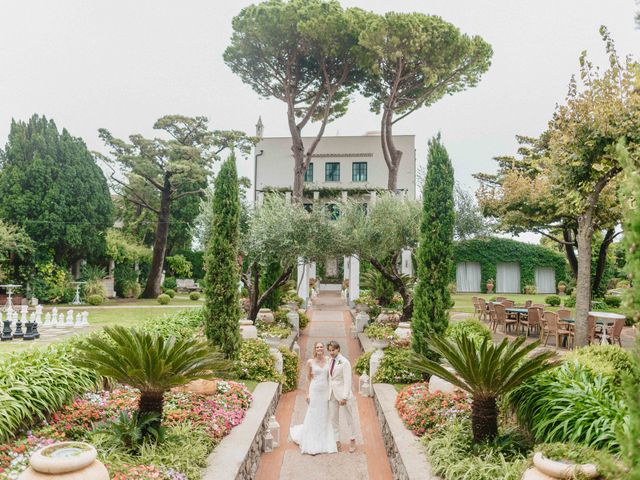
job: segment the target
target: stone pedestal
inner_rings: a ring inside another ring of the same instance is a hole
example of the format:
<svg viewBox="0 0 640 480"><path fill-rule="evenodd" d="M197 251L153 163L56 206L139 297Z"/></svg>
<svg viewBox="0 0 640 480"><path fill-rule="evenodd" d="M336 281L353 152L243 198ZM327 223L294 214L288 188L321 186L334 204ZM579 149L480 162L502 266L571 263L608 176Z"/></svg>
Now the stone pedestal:
<svg viewBox="0 0 640 480"><path fill-rule="evenodd" d="M359 312L356 316L355 320L356 322L356 331L357 333L361 333L365 330L364 329L368 324L370 320L370 318L368 314L364 312Z"/></svg>
<svg viewBox="0 0 640 480"><path fill-rule="evenodd" d="M273 358L274 358L275 362L275 368L278 373L281 374L283 373L283 358L282 354L277 348L273 347L270 348L270 353Z"/></svg>
<svg viewBox="0 0 640 480"><path fill-rule="evenodd" d="M240 320L240 327L241 335L243 339L257 339L257 329L254 325L252 321L244 319L246 320Z"/></svg>
<svg viewBox="0 0 640 480"><path fill-rule="evenodd" d="M360 295L360 265L359 258L354 255L350 257L349 280L349 294L350 306L353 307L354 305L354 300L358 299Z"/></svg>
<svg viewBox="0 0 640 480"><path fill-rule="evenodd" d="M287 313L287 319L290 324L296 333L299 334L300 327L299 326L300 322L300 318L298 313L294 312L291 312Z"/></svg>
<svg viewBox="0 0 640 480"><path fill-rule="evenodd" d="M399 339L407 339L411 337L412 330L411 329L411 324L408 322L400 322L394 332Z"/></svg>
<svg viewBox="0 0 640 480"><path fill-rule="evenodd" d="M369 375L373 384L376 373L379 367L384 356L384 351L381 349L377 349L371 356L370 360L369 371Z"/></svg>

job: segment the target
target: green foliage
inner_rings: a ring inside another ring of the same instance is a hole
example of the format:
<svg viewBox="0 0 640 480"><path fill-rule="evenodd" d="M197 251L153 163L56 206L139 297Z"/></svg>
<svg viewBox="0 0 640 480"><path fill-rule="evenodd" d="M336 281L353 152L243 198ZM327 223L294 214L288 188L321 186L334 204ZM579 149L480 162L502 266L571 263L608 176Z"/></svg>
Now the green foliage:
<svg viewBox="0 0 640 480"><path fill-rule="evenodd" d="M303 311L298 311L299 317L299 326L300 330L303 330L307 326L309 322L309 318L307 314Z"/></svg>
<svg viewBox="0 0 640 480"><path fill-rule="evenodd" d="M67 269L51 261L43 263L36 263L35 270L35 275L32 282L32 291L34 296L44 303L59 303L72 300L75 290L71 286L72 277Z"/></svg>
<svg viewBox="0 0 640 480"><path fill-rule="evenodd" d="M182 254L177 254L172 256L167 257L166 260L170 270L178 277L183 278L190 278L192 274L192 265Z"/></svg>
<svg viewBox="0 0 640 480"><path fill-rule="evenodd" d="M276 323L271 324L263 322L257 321L256 326L258 331L258 335L262 338L276 338L285 339L290 335L292 330L290 326Z"/></svg>
<svg viewBox="0 0 640 480"><path fill-rule="evenodd" d="M568 308L574 308L576 305L576 298L572 296L566 296L563 301L563 305Z"/></svg>
<svg viewBox="0 0 640 480"><path fill-rule="evenodd" d="M169 295L165 294L160 294L157 298L157 302L161 305L168 305L170 302L171 298Z"/></svg>
<svg viewBox="0 0 640 480"><path fill-rule="evenodd" d="M82 268L81 279L86 282L83 286L83 291L85 296L99 295L106 298L106 290L103 284L103 280L106 276L106 272L103 267L92 265L86 265Z"/></svg>
<svg viewBox="0 0 640 480"><path fill-rule="evenodd" d="M298 382L299 360L298 356L287 348L282 346L277 347L283 356L283 383L282 387L284 393L294 391L297 387Z"/></svg>
<svg viewBox="0 0 640 480"><path fill-rule="evenodd" d="M620 296L609 295L604 297L604 301L607 306L609 307L618 308L621 306L622 302L622 297Z"/></svg>
<svg viewBox="0 0 640 480"><path fill-rule="evenodd" d="M238 378L253 380L260 382L269 381L280 381L279 375L275 369L275 362L269 351L269 346L263 341L259 339L248 339L241 342L238 358L235 362L235 371Z"/></svg>
<svg viewBox="0 0 640 480"><path fill-rule="evenodd" d="M380 271L373 269L371 269L361 274L361 287L369 292L373 299L377 300L377 305L384 307L388 306L392 300L394 292L394 285L382 275Z"/></svg>
<svg viewBox="0 0 640 480"><path fill-rule="evenodd" d="M34 243L23 228L0 220L0 282L6 282L8 273L11 267L13 262L20 262L26 259L28 255L32 254L34 250Z"/></svg>
<svg viewBox="0 0 640 480"><path fill-rule="evenodd" d="M467 262L479 262L481 267L481 288L485 291L487 280L496 278L497 273L496 266L498 262L514 262L520 264L520 273L521 291L524 291L524 287L529 284L535 284L535 267L549 267L554 268L556 281L566 280L566 261L563 255L544 247L504 238L488 237L456 242L454 246L454 263ZM451 268L450 281L455 281L455 268Z"/></svg>
<svg viewBox="0 0 640 480"><path fill-rule="evenodd" d="M241 340L239 327L240 311L238 290L237 286L240 280L240 273L238 264L239 244L239 224L240 204L235 159L233 155L223 163L223 165L215 180L214 188L212 229L205 260L206 266L205 311L205 332L208 339L213 343L220 346L227 358L237 358Z"/></svg>
<svg viewBox="0 0 640 480"><path fill-rule="evenodd" d="M391 341L395 335L393 327L376 322L373 322L366 326L364 330L364 334L368 337L373 340L386 340Z"/></svg>
<svg viewBox="0 0 640 480"><path fill-rule="evenodd" d="M162 286L165 289L170 289L175 290L177 287L177 279L173 276L168 276L167 278L166 276Z"/></svg>
<svg viewBox="0 0 640 480"><path fill-rule="evenodd" d="M413 355L413 351L408 348L389 347L384 350L384 356L372 381L375 383L403 384L417 382L423 379L422 375L418 370L414 368L411 362Z"/></svg>
<svg viewBox="0 0 640 480"><path fill-rule="evenodd" d="M486 237L492 232L493 228L492 222L483 215L472 193L465 189L460 184L456 183L455 188L455 225L454 230L456 240L466 240L477 237Z"/></svg>
<svg viewBox="0 0 640 480"><path fill-rule="evenodd" d="M628 375L633 372L633 359L631 353L616 345L593 345L576 349L565 356L567 362L575 361L596 375L600 374L604 377L611 380L617 385L621 385L624 376ZM640 382L640 376L636 376L635 380Z"/></svg>
<svg viewBox="0 0 640 480"><path fill-rule="evenodd" d="M451 372L438 363L424 356L417 355L413 363L417 371L438 376L471 394L473 398L472 408L473 412L472 419L474 442L479 443L485 440L494 438L498 434L497 421L498 414L496 400L536 375L553 367L557 364L552 360L555 356L555 352L545 351L530 355L539 345L539 340L524 346L525 338L519 337L511 342L505 338L498 346L487 340L478 346L470 337L462 336L450 340L445 338L433 337L429 339L429 347L446 360L456 373Z"/></svg>
<svg viewBox="0 0 640 480"><path fill-rule="evenodd" d="M200 298L200 293L198 292L190 292L189 296L190 300L194 301L198 301Z"/></svg>
<svg viewBox="0 0 640 480"><path fill-rule="evenodd" d="M202 332L204 321L202 308L189 308L176 313L160 317L156 317L146 320L141 327L147 333L160 335L166 338L173 336L179 339L191 338L199 335Z"/></svg>
<svg viewBox="0 0 640 480"><path fill-rule="evenodd" d="M34 114L28 122L12 121L0 175L0 217L22 226L31 239L36 243L39 254L48 255L52 251L55 261L71 263L82 258L95 258L104 254L106 246L104 232L112 225L113 217L112 201L104 175L81 138L74 137L65 129L60 133L52 120Z"/></svg>
<svg viewBox="0 0 640 480"><path fill-rule="evenodd" d="M76 366L71 361L74 354L74 342L66 341L43 349L31 349L5 356L0 361L0 423L0 440L6 440L14 435L19 428L32 426L35 421L42 420L72 400L77 395L96 388L100 379L95 371Z"/></svg>
<svg viewBox="0 0 640 480"><path fill-rule="evenodd" d="M573 442L617 452L619 446L615 433L623 424L626 408L619 391L612 379L593 373L590 368L572 362L564 364L558 369L535 376L510 393L507 400L515 411L519 420L529 428L537 441L548 442Z"/></svg>
<svg viewBox="0 0 640 480"><path fill-rule="evenodd" d="M432 358L436 358L427 345L427 337L444 334L448 325L448 310L451 305L451 296L447 288L450 272L453 267L453 236L455 219L453 190L454 186L454 172L447 152L438 135L429 141L429 147L427 172L423 188L423 207L419 246L416 254L418 269L414 297L414 309L412 321L412 345L415 352Z"/></svg>
<svg viewBox="0 0 640 480"><path fill-rule="evenodd" d="M106 422L96 428L96 432L103 433L112 437L115 443L119 443L128 453L134 454L138 454L144 443L145 437L147 431L152 443L160 443L164 436L165 429L162 427L157 428L159 421L158 414L153 412L142 415L136 415L126 410L121 410L118 416L112 421Z"/></svg>
<svg viewBox="0 0 640 480"><path fill-rule="evenodd" d="M618 437L623 461L629 469L629 480L640 480L640 390L638 386L638 378L640 378L640 339L636 339L636 345L633 352L631 374L625 377L624 382L624 396L625 402L628 408L628 414L624 429L618 431Z"/></svg>
<svg viewBox="0 0 640 480"><path fill-rule="evenodd" d="M260 278L260 291L264 292L276 282L284 270L279 262L274 261L268 263L263 273ZM283 294L282 289L277 287L268 297L266 297L262 305L263 308L268 308L274 311L279 308Z"/></svg>
<svg viewBox="0 0 640 480"><path fill-rule="evenodd" d="M109 228L106 232L106 255L116 263L130 263L150 261L152 253L150 249L137 241L136 239L119 229L113 228Z"/></svg>
<svg viewBox="0 0 640 480"><path fill-rule="evenodd" d="M442 433L431 438L424 436L423 440L429 460L433 469L433 473L440 476L445 480L519 480L526 467L527 462L525 456L517 450L500 448L500 442L476 445L471 442L471 428L468 420L458 420L450 423L447 428L442 429Z"/></svg>
<svg viewBox="0 0 640 480"><path fill-rule="evenodd" d="M140 390L140 398L138 406L138 414L142 417L146 414L153 413L157 414L152 424L145 427L143 436L148 437L153 435L152 426L157 430L160 426L163 409L163 394L171 388L183 385L197 379L208 379L228 373L231 367L221 353L215 350L206 342L190 338L179 339L139 330L115 326L104 328L104 335L93 335L77 346L80 351L74 361L75 365L95 371L105 377Z"/></svg>
<svg viewBox="0 0 640 480"><path fill-rule="evenodd" d="M465 319L449 325L445 333L446 337L453 340L454 339L464 336L474 341L478 346L484 341L491 341L492 337L491 332L483 323L475 319Z"/></svg>
<svg viewBox="0 0 640 480"><path fill-rule="evenodd" d="M164 294L168 295L170 298L174 298L176 294L175 290L168 288L164 290Z"/></svg>
<svg viewBox="0 0 640 480"><path fill-rule="evenodd" d="M89 295L87 298L87 302L91 305L96 306L100 305L104 302L104 298L103 296L98 294L93 294L95 295Z"/></svg>
<svg viewBox="0 0 640 480"><path fill-rule="evenodd" d="M370 358L374 351L368 351L370 352L365 352L357 359L355 367L355 372L359 375L369 372Z"/></svg>
<svg viewBox="0 0 640 480"><path fill-rule="evenodd" d="M139 272L135 270L135 263L123 262L125 263L116 263L114 271L114 286L116 294L120 297L125 298L137 298L141 292L141 287L138 281L139 277Z"/></svg>
<svg viewBox="0 0 640 480"><path fill-rule="evenodd" d="M545 298L545 303L550 305L551 306L558 306L561 304L561 300L560 296L556 295L550 295L546 297Z"/></svg>

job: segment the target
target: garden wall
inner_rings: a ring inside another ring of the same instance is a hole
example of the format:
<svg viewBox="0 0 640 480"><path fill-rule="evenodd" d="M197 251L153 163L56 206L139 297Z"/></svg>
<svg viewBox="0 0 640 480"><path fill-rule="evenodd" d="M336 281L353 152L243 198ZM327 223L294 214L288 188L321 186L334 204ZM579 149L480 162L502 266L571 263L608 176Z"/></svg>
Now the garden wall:
<svg viewBox="0 0 640 480"><path fill-rule="evenodd" d="M281 390L280 385L274 382L264 382L257 385L253 393L253 401L242 423L233 429L229 435L225 437L208 458L208 466L202 476L202 480L252 480L255 476L259 463L263 445L263 437L267 430L270 416L275 414Z"/></svg>

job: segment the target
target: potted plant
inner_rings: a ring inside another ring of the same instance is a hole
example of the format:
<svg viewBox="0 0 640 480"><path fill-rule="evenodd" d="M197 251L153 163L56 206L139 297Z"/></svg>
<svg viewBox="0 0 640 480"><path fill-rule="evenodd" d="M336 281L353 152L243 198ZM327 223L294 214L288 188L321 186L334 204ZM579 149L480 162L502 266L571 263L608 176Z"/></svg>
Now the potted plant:
<svg viewBox="0 0 640 480"><path fill-rule="evenodd" d="M558 281L558 291L560 295L564 295L565 294L566 286L567 286L565 282L564 281L560 281L559 283Z"/></svg>
<svg viewBox="0 0 640 480"><path fill-rule="evenodd" d="M486 293L491 293L493 292L494 284L494 280L492 279L488 279L486 283Z"/></svg>
<svg viewBox="0 0 640 480"><path fill-rule="evenodd" d="M375 322L366 327L364 331L365 335L371 340L374 347L379 350L386 348L395 337L394 329L390 326Z"/></svg>

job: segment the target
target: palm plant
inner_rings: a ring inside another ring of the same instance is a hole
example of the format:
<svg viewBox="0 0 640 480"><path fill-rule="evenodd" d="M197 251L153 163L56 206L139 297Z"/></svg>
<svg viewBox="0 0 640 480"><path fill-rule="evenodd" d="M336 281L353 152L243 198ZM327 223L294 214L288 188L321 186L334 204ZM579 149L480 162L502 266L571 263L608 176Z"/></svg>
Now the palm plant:
<svg viewBox="0 0 640 480"><path fill-rule="evenodd" d="M197 379L205 379L223 375L230 370L230 365L219 351L213 349L207 342L191 338L178 339L171 336L167 338L159 334L148 333L137 329L130 329L120 326L114 326L103 329L106 336L92 336L79 346L80 352L74 361L79 365L93 370L101 375L140 390L137 416L148 419L151 414L156 414L155 421L148 426L157 430L160 426L164 402L164 393L168 390ZM151 428L145 428L145 436L151 432Z"/></svg>
<svg viewBox="0 0 640 480"><path fill-rule="evenodd" d="M469 393L472 397L472 421L473 441L477 443L495 438L498 432L498 412L497 399L516 387L529 378L556 366L559 362L555 357L555 352L545 351L529 356L528 354L539 345L539 341L524 346L525 338L519 337L510 343L506 338L498 345L486 339L479 345L465 334L452 339L431 337L428 341L429 348L447 361L456 373L451 372L442 365L421 355L415 354L413 365L417 371L439 376Z"/></svg>

